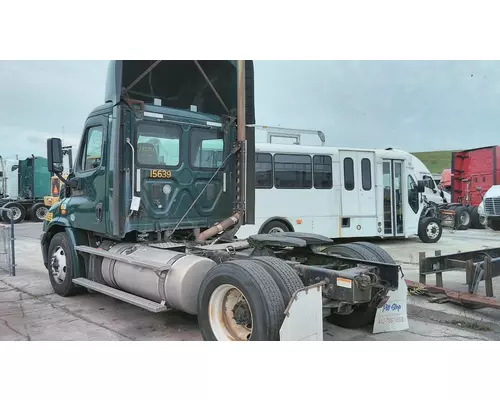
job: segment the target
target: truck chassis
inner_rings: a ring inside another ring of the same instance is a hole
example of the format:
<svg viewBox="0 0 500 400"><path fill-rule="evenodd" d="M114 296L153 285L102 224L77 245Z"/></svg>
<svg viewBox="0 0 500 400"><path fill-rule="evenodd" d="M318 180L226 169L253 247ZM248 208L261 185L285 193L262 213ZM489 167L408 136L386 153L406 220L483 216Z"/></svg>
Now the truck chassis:
<svg viewBox="0 0 500 400"><path fill-rule="evenodd" d="M104 241L100 244L78 245L63 231L52 236L49 232L42 235L42 251L51 282L58 295L69 296L82 292L84 288L107 295L156 313L177 309L197 316L203 340L279 340L280 330L293 302L298 300L298 291L321 286L323 315L330 323L347 328L359 328L373 323L377 309L387 303L389 291L398 289L400 268L386 251L370 243L362 242L335 245L332 240L319 235L290 232L252 235L248 239L212 244L161 242L144 244ZM136 286L140 278L150 285Z"/></svg>
<svg viewBox="0 0 500 400"><path fill-rule="evenodd" d="M48 211L48 207L44 204L44 199L20 199L2 198L0 201L0 207L10 208L13 212L13 222L16 224L21 222L28 218L33 221L38 222L43 222ZM10 223L10 218L6 211L2 211L0 214L0 221Z"/></svg>

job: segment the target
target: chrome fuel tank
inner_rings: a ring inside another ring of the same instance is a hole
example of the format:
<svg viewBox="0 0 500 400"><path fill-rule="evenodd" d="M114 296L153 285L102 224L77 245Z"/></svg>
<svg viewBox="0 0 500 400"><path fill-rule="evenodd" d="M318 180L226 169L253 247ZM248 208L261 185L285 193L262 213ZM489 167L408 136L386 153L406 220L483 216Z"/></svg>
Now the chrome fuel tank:
<svg viewBox="0 0 500 400"><path fill-rule="evenodd" d="M109 252L130 256L134 258L140 258L143 262L149 260L156 265L162 264L170 268L165 271L161 271L156 268L148 268L104 258L101 267L102 276L107 285L159 303L163 302L173 308L196 316L198 291L205 275L216 263L210 259L193 255L131 243L120 243L110 248Z"/></svg>

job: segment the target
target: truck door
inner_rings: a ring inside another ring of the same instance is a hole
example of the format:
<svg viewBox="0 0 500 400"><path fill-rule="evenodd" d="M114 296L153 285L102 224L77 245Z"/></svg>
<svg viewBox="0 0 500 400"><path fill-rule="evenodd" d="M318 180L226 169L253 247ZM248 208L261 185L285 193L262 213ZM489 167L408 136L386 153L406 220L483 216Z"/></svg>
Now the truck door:
<svg viewBox="0 0 500 400"><path fill-rule="evenodd" d="M397 160L383 159L383 201L384 223L384 236L404 236L404 202L406 197L405 193L404 176L404 165L402 160Z"/></svg>
<svg viewBox="0 0 500 400"><path fill-rule="evenodd" d="M342 217L361 217L376 216L376 201L374 171L374 153L366 151L343 151L339 151L341 173L342 185L341 191L342 207Z"/></svg>
<svg viewBox="0 0 500 400"><path fill-rule="evenodd" d="M69 218L78 228L101 233L106 233L106 222L104 217L107 206L107 188L105 147L108 128L108 121L107 116L102 115L89 118L86 122L83 136L75 166L75 177L78 181L79 187L71 191L71 198L68 203L67 210Z"/></svg>

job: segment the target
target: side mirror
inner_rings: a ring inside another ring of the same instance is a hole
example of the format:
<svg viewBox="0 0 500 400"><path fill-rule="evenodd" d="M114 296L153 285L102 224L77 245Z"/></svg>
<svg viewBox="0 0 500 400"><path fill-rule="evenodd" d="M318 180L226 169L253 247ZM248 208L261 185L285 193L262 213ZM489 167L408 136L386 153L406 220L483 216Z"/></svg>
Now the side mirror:
<svg viewBox="0 0 500 400"><path fill-rule="evenodd" d="M417 189L418 193L424 193L425 191L425 185L423 181L419 180L417 184Z"/></svg>
<svg viewBox="0 0 500 400"><path fill-rule="evenodd" d="M47 140L47 152L48 168L49 172L57 174L62 173L64 169L63 162L63 158L62 143L61 139L57 138L51 138Z"/></svg>

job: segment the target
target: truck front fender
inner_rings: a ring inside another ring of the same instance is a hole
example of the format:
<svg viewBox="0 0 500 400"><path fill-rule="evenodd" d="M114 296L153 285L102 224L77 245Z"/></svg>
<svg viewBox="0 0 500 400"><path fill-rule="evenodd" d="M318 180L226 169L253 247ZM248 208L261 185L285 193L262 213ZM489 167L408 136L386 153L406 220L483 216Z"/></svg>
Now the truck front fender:
<svg viewBox="0 0 500 400"><path fill-rule="evenodd" d="M48 251L52 237L58 233L65 232L70 242L73 262L73 270L75 278L86 276L85 269L85 262L83 258L82 259L74 248L78 245L88 245L88 238L85 232L71 227L66 219L59 217L51 221L50 225L42 235L41 240L42 253L44 265L48 270L48 262L49 256Z"/></svg>

